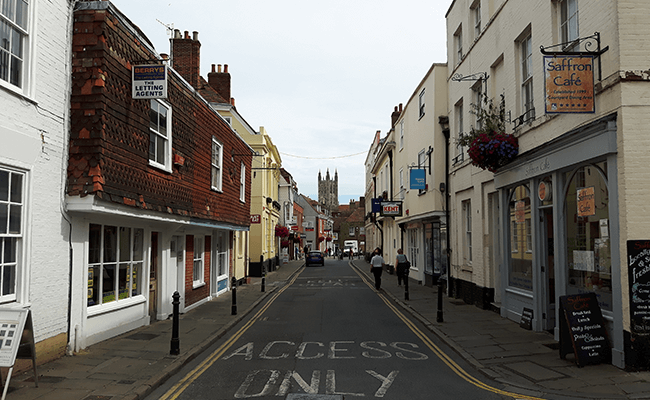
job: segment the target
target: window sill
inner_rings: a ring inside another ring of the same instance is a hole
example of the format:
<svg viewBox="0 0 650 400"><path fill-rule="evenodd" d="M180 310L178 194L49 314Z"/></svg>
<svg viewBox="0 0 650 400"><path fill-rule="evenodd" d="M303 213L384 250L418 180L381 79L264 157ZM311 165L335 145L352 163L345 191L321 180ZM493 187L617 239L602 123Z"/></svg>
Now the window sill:
<svg viewBox="0 0 650 400"><path fill-rule="evenodd" d="M137 296L126 299L119 300L104 304L99 305L87 306L87 317L93 317L112 312L137 305L146 302L146 298L142 295L137 295Z"/></svg>
<svg viewBox="0 0 650 400"><path fill-rule="evenodd" d="M155 162L151 160L149 160L149 166L158 169L162 171L170 174L173 172L171 166L166 166Z"/></svg>
<svg viewBox="0 0 650 400"><path fill-rule="evenodd" d="M206 285L206 283L204 282L194 282L193 285L193 290L200 288Z"/></svg>
<svg viewBox="0 0 650 400"><path fill-rule="evenodd" d="M211 186L211 190L218 193L223 193L222 189Z"/></svg>

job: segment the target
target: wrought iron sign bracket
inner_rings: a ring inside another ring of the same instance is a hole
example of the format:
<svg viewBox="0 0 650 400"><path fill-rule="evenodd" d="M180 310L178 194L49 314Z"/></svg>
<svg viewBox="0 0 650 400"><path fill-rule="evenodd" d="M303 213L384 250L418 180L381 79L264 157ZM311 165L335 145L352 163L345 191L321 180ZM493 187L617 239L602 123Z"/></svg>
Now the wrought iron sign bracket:
<svg viewBox="0 0 650 400"><path fill-rule="evenodd" d="M544 55L559 56L563 55L576 56L592 56L596 58L598 63L598 80L602 81L601 60L600 56L609 50L609 45L601 49L600 33L596 32L592 35L576 39L572 41L555 45L547 46L540 46L540 52ZM564 51L561 49L575 46L579 47L583 45L584 51Z"/></svg>
<svg viewBox="0 0 650 400"><path fill-rule="evenodd" d="M452 76L451 80L454 81L458 82L469 81L483 81L485 86L484 94L485 93L487 93L487 80L490 76L485 72L480 72L465 76L461 75L463 74L458 73L453 76Z"/></svg>

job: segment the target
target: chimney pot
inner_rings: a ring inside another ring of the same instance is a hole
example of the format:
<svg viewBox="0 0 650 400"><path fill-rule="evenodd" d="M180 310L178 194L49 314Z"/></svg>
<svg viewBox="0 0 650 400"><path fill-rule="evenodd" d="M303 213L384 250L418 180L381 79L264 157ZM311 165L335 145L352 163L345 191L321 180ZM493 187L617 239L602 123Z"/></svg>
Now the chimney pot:
<svg viewBox="0 0 650 400"><path fill-rule="evenodd" d="M224 73L228 73L228 64L224 64Z"/></svg>
<svg viewBox="0 0 650 400"><path fill-rule="evenodd" d="M189 31L184 31L184 37L185 39L189 39Z"/></svg>
<svg viewBox="0 0 650 400"><path fill-rule="evenodd" d="M213 73L215 72L215 68L216 66L217 65L213 64L211 66L211 72Z"/></svg>
<svg viewBox="0 0 650 400"><path fill-rule="evenodd" d="M193 31L193 39L194 41L198 41L199 40L198 37L199 34L198 31Z"/></svg>
<svg viewBox="0 0 650 400"><path fill-rule="evenodd" d="M181 38L181 34L179 29L174 29L174 38L177 39Z"/></svg>
<svg viewBox="0 0 650 400"><path fill-rule="evenodd" d="M230 100L232 106L234 107L235 105L235 100L236 99L232 98Z"/></svg>
<svg viewBox="0 0 650 400"><path fill-rule="evenodd" d="M220 64L218 64L218 70L217 70L220 74L222 71L222 65Z"/></svg>
<svg viewBox="0 0 650 400"><path fill-rule="evenodd" d="M401 113L403 108L403 104L401 102L399 105L399 112Z"/></svg>
<svg viewBox="0 0 650 400"><path fill-rule="evenodd" d="M164 53L161 53L160 55L163 60L169 60L169 55Z"/></svg>

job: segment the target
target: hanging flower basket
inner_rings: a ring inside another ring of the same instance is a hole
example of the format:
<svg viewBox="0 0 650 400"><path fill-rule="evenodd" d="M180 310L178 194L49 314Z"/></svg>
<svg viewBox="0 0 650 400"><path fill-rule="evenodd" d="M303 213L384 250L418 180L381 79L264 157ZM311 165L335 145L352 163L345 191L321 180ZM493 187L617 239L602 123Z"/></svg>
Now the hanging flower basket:
<svg viewBox="0 0 650 400"><path fill-rule="evenodd" d="M275 236L278 237L285 238L283 237L288 237L290 233L288 228L283 226L277 225L276 224L275 231Z"/></svg>
<svg viewBox="0 0 650 400"><path fill-rule="evenodd" d="M281 247L284 248L288 248L290 244L290 241L288 240L282 240L281 243Z"/></svg>
<svg viewBox="0 0 650 400"><path fill-rule="evenodd" d="M325 237L321 236L318 238L318 241L319 243L325 240Z"/></svg>
<svg viewBox="0 0 650 400"><path fill-rule="evenodd" d="M514 135L505 133L505 100L503 94L498 105L494 105L492 99L483 94L481 104L471 104L472 108L471 112L477 117L477 127L472 127L469 133L461 133L457 144L468 147L468 155L473 165L492 172L512 161L518 154L519 149L518 140Z"/></svg>
<svg viewBox="0 0 650 400"><path fill-rule="evenodd" d="M492 132L492 134L480 133L471 143L468 149L468 154L472 162L472 164L480 168L494 172L499 168L509 163L517 156L519 147L517 138L512 135L502 133Z"/></svg>
<svg viewBox="0 0 650 400"><path fill-rule="evenodd" d="M326 240L327 242L331 242L332 241L332 237L327 237Z"/></svg>

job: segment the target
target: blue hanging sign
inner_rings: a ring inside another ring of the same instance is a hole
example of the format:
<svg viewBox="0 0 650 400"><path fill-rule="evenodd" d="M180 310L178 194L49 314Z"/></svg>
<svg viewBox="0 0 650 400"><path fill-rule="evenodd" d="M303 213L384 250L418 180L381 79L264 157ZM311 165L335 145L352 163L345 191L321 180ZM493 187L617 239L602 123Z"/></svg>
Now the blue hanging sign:
<svg viewBox="0 0 650 400"><path fill-rule="evenodd" d="M426 180L425 169L410 169L410 189L426 190Z"/></svg>
<svg viewBox="0 0 650 400"><path fill-rule="evenodd" d="M372 198L372 208L371 212L375 213L379 213L381 210L381 203L382 199L380 198Z"/></svg>

